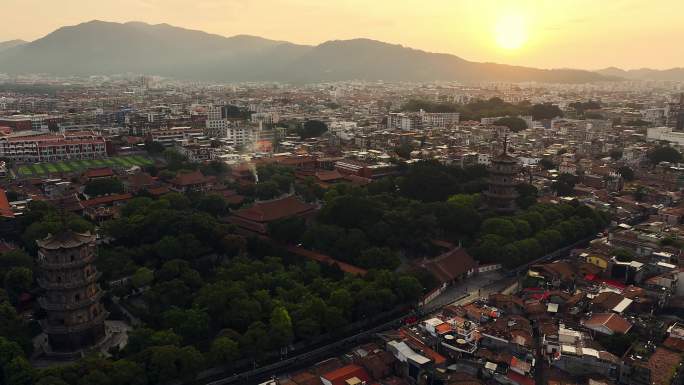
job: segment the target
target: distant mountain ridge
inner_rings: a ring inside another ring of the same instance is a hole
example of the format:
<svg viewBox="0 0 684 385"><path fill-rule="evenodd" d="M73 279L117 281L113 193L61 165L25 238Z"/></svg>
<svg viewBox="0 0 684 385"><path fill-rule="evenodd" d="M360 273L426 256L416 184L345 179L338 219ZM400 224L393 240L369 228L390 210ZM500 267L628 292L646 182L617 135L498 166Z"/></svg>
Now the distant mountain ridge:
<svg viewBox="0 0 684 385"><path fill-rule="evenodd" d="M590 71L561 69L548 70L500 64L471 62L454 55L433 53L368 39L339 40L326 42L316 46L309 46L245 35L227 37L162 24L152 25L140 22L116 23L96 20L74 26L62 27L40 39L8 48L0 52L0 71L11 74L32 73L45 73L57 75L86 75L132 73L159 75L182 79L222 81L267 81L306 82L352 80L418 81L453 80L468 82L492 81L515 82L533 81L542 82L577 83L614 80L613 76Z"/></svg>
<svg viewBox="0 0 684 385"><path fill-rule="evenodd" d="M4 51L8 49L12 48L28 43L27 41L16 39L17 40L13 40L2 42L0 42L0 52Z"/></svg>
<svg viewBox="0 0 684 385"><path fill-rule="evenodd" d="M684 81L684 68L674 68L663 70L659 70L646 68L626 70L615 67L610 67L596 71L596 72L603 75L635 80L650 80L673 81Z"/></svg>

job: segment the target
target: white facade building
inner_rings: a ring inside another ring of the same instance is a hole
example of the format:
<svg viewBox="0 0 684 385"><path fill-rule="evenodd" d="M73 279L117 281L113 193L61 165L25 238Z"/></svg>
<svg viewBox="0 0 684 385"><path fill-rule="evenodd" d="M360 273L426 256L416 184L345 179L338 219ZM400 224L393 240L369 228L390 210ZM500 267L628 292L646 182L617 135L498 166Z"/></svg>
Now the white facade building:
<svg viewBox="0 0 684 385"><path fill-rule="evenodd" d="M387 127L390 129L399 129L405 131L410 131L422 129L422 119L420 115L415 113L390 113L387 118Z"/></svg>
<svg viewBox="0 0 684 385"><path fill-rule="evenodd" d="M207 113L207 120L219 120L223 119L223 106L215 106L213 105L208 107L206 111Z"/></svg>
<svg viewBox="0 0 684 385"><path fill-rule="evenodd" d="M76 159L95 159L107 157L105 140L102 136L90 131L61 133L63 134L51 133L47 134L35 131L26 131L13 133L0 139L0 157L7 158L20 163L56 161Z"/></svg>
<svg viewBox="0 0 684 385"><path fill-rule="evenodd" d="M227 130L233 123L225 119L208 119L205 123L205 131L207 136L218 138L225 138L227 135Z"/></svg>
<svg viewBox="0 0 684 385"><path fill-rule="evenodd" d="M250 119L252 123L276 124L279 122L280 115L276 112L259 112L255 113L252 113Z"/></svg>
<svg viewBox="0 0 684 385"><path fill-rule="evenodd" d="M460 113L455 112L453 113L432 113L421 110L419 114L420 114L422 121L423 126L425 127L446 128L459 123L460 119Z"/></svg>
<svg viewBox="0 0 684 385"><path fill-rule="evenodd" d="M657 125L663 125L666 121L666 108L650 108L641 111L642 119L647 122Z"/></svg>
<svg viewBox="0 0 684 385"><path fill-rule="evenodd" d="M227 129L225 138L229 141L238 146L247 144L254 141L255 130L249 127L241 126L232 126Z"/></svg>
<svg viewBox="0 0 684 385"><path fill-rule="evenodd" d="M651 127L647 129L647 140L652 141L665 141L679 145L684 145L684 132L674 131L672 127Z"/></svg>

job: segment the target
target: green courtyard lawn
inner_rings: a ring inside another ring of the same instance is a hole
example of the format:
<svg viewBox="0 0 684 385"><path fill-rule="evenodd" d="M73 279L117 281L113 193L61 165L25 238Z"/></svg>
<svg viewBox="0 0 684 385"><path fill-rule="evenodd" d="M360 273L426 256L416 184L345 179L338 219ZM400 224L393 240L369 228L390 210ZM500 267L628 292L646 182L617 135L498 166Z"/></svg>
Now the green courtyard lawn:
<svg viewBox="0 0 684 385"><path fill-rule="evenodd" d="M33 171L29 166L24 165L18 167L17 172L20 174L27 176L33 175L34 172Z"/></svg>
<svg viewBox="0 0 684 385"><path fill-rule="evenodd" d="M15 170L19 177L28 177L45 176L49 174L80 172L89 168L110 167L131 168L129 167L139 166L141 167L154 164L152 160L142 155L136 155L132 156L117 156L101 159L71 160L56 162L20 165Z"/></svg>

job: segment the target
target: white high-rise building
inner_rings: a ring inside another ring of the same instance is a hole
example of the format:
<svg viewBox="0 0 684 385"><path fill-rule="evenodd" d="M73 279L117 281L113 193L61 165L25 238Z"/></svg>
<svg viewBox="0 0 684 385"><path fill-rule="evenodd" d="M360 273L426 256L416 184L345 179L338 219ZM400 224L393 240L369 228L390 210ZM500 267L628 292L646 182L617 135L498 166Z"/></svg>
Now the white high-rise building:
<svg viewBox="0 0 684 385"><path fill-rule="evenodd" d="M220 120L224 118L223 113L223 106L216 106L212 105L207 108L207 120Z"/></svg>
<svg viewBox="0 0 684 385"><path fill-rule="evenodd" d="M255 130L250 127L242 126L232 126L227 129L225 140L226 139L234 144L239 146L249 144L247 143L253 142L253 137Z"/></svg>
<svg viewBox="0 0 684 385"><path fill-rule="evenodd" d="M225 138L227 135L227 130L233 123L225 119L208 119L205 123L205 127L206 127L205 131L206 135L211 137L218 138Z"/></svg>

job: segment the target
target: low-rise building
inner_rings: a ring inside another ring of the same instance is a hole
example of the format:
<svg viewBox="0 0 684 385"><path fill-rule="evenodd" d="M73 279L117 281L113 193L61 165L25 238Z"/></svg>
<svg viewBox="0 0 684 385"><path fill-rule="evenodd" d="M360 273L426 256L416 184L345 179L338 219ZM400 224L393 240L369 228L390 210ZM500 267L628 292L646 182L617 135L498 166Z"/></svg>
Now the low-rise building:
<svg viewBox="0 0 684 385"><path fill-rule="evenodd" d="M30 163L49 162L78 159L95 159L107 157L106 142L102 136L91 131L56 133L45 133L34 131L22 131L0 137L0 157L10 159L18 163Z"/></svg>

